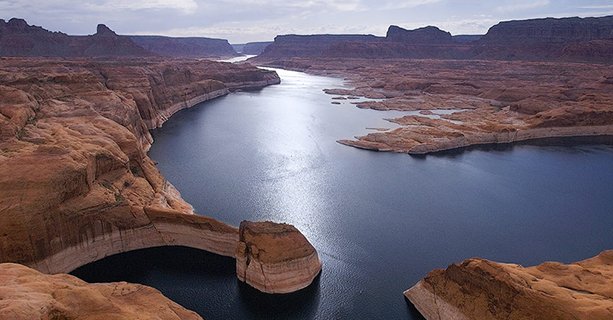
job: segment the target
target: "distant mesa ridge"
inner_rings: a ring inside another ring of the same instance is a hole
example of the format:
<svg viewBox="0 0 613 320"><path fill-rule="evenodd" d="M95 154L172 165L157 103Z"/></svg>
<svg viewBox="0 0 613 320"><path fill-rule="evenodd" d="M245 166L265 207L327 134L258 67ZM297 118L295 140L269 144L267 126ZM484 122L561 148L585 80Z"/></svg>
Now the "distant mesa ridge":
<svg viewBox="0 0 613 320"><path fill-rule="evenodd" d="M177 37L155 36L146 36L132 35L128 36L133 42L147 50L161 56L175 56L192 57L215 56L236 56L237 53L227 40L201 37Z"/></svg>
<svg viewBox="0 0 613 320"><path fill-rule="evenodd" d="M613 63L613 16L593 18L551 18L511 21L502 22L490 28L486 35L463 35L453 36L448 32L432 26L409 30L394 25L390 26L385 37L378 37L371 35L289 35L277 36L273 44L267 47L258 59L262 61L296 57L338 57L361 58L407 58L430 59L482 59L505 60L544 60Z"/></svg>
<svg viewBox="0 0 613 320"><path fill-rule="evenodd" d="M259 55L260 62L295 57L315 58L320 57L370 58L457 59L568 61L604 63L613 63L613 16L592 18L548 18L499 22L484 35L463 35L453 36L448 32L432 26L409 30L393 25L389 27L385 37L355 34L281 35L275 37L274 42L257 42L231 46L227 40L198 37L130 36L118 35L104 24L98 25L96 34L85 36L71 36L61 32L51 32L41 27L28 25L24 19L13 18L8 21L0 20L0 56L48 56L71 57L124 56L212 57L237 56L235 48L246 54Z"/></svg>
<svg viewBox="0 0 613 320"><path fill-rule="evenodd" d="M441 30L438 28L433 26L429 26L412 30L407 30L397 26L393 25L388 28L386 36L386 40L390 41L405 42L410 42L414 44L420 43L421 44L448 44L453 43L453 41L451 33Z"/></svg>
<svg viewBox="0 0 613 320"><path fill-rule="evenodd" d="M72 36L59 32L51 32L41 27L28 25L26 20L14 18L7 22L0 20L0 55L5 56L48 56L71 57L114 56L150 56L154 54L135 44L128 38L117 34L104 25L98 25L96 34L85 36Z"/></svg>
<svg viewBox="0 0 613 320"><path fill-rule="evenodd" d="M59 32L52 32L38 26L30 26L24 19L12 18L8 22L0 19L0 56L36 56L59 57L90 57L113 56L156 56L179 57L219 57L236 56L237 54L227 40L196 37L177 38L160 36L133 36L119 35L104 24L99 24L95 34L84 36L74 36Z"/></svg>

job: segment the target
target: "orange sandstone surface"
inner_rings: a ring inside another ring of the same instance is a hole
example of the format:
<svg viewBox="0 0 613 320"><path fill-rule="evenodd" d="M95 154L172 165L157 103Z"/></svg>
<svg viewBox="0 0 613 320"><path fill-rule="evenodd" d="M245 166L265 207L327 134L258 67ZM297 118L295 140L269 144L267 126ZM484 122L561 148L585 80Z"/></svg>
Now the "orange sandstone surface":
<svg viewBox="0 0 613 320"><path fill-rule="evenodd" d="M537 266L525 267L515 264L504 264L476 258L466 260L461 263L450 265L446 270L433 270L426 277L404 293L427 320L459 319L507 319L512 320L535 319L581 319L598 320L613 319L613 250L607 250L592 258L571 264L564 264L556 262L547 262Z"/></svg>
<svg viewBox="0 0 613 320"><path fill-rule="evenodd" d="M162 176L146 152L153 141L148 130L159 126L177 111L236 90L260 88L280 81L276 73L251 66L199 60L132 59L96 60L25 58L1 58L0 66L0 261L24 264L46 273L64 273L109 255L142 248L170 245L182 245L234 257L239 239L238 229L208 217L193 214L193 208L182 199L178 191Z"/></svg>
<svg viewBox="0 0 613 320"><path fill-rule="evenodd" d="M552 62L527 62L517 61L374 59L321 59L290 58L283 60L255 60L259 63L312 73L346 77L353 89L330 88L327 93L342 97L360 96L376 100L355 103L358 107L379 110L420 111L451 110L456 112L433 119L423 113L390 120L401 126L395 129L338 141L346 145L372 150L421 154L476 145L507 143L547 138L612 136L613 132L613 66L609 65Z"/></svg>
<svg viewBox="0 0 613 320"><path fill-rule="evenodd" d="M301 232L291 225L268 222L256 222L244 221L240 223L239 234L239 243L236 254L236 272L239 279L262 291L272 293L286 293L296 291L309 285L321 270L321 263L315 249L308 241Z"/></svg>
<svg viewBox="0 0 613 320"><path fill-rule="evenodd" d="M202 319L201 317L166 298L158 291L150 287L122 282L103 284L89 284L75 277L63 274L53 275L47 275L19 264L3 263L0 267L0 318L8 320L55 319L111 320L116 319L134 319L177 320Z"/></svg>

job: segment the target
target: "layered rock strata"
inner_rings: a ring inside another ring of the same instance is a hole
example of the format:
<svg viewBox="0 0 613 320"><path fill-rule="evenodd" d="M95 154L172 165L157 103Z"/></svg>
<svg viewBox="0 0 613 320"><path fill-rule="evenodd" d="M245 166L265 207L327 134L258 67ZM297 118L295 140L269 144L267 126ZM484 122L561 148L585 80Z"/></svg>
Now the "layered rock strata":
<svg viewBox="0 0 613 320"><path fill-rule="evenodd" d="M444 270L433 270L426 277L404 293L427 320L456 319L508 319L512 320L529 319L579 319L601 320L613 318L613 250L607 250L593 258L570 264L548 262L532 267L525 267L515 264L504 264L476 258L452 265Z"/></svg>
<svg viewBox="0 0 613 320"><path fill-rule="evenodd" d="M613 16L593 18L550 18L500 22L488 30L485 36L453 36L449 33L432 26L409 30L396 26L390 26L385 37L357 35L289 35L277 36L274 42L257 59L262 62L299 57L318 58L350 58L387 59L402 58L425 59L478 59L501 60L554 61L568 61L613 64Z"/></svg>
<svg viewBox="0 0 613 320"><path fill-rule="evenodd" d="M128 36L133 42L148 51L161 56L170 57L230 57L238 55L231 45L224 39L217 39L201 37L177 37L155 36Z"/></svg>
<svg viewBox="0 0 613 320"><path fill-rule="evenodd" d="M346 77L353 88L334 88L325 91L339 98L354 97L369 97L371 101L355 102L356 107L385 111L390 110L413 112L412 114L389 120L399 126L393 129L370 133L350 139L338 140L343 144L370 150L422 154L477 145L502 144L551 138L592 137L599 141L606 139L613 142L613 71L611 67L593 64L531 62L390 59L386 60L348 59L311 59L276 60L272 65L314 73ZM444 113L436 116L422 113L440 110Z"/></svg>
<svg viewBox="0 0 613 320"><path fill-rule="evenodd" d="M18 262L48 273L66 272L109 255L141 248L169 245L182 245L234 257L239 239L237 229L207 217L194 215L191 206L184 201L176 189L163 178L146 152L152 140L148 130L161 124L173 113L199 102L236 90L259 87L280 82L276 73L244 65L192 60L77 60L19 59L0 60L0 158L0 262Z"/></svg>
<svg viewBox="0 0 613 320"><path fill-rule="evenodd" d="M52 319L136 319L178 320L201 319L203 318L166 298L158 291L150 287L122 282L103 284L89 284L69 275L47 275L18 264L4 263L0 265L0 318L9 320Z"/></svg>
<svg viewBox="0 0 613 320"><path fill-rule="evenodd" d="M118 35L106 26L101 24L97 26L97 31L94 35L82 36L72 36L59 32L52 32L37 26L28 25L24 19L11 18L8 22L0 19L0 56L41 56L74 57L121 56L150 56L154 54L137 45L128 37Z"/></svg>
<svg viewBox="0 0 613 320"><path fill-rule="evenodd" d="M236 253L236 270L238 279L261 291L269 293L289 293L307 287L321 271L321 263L315 249L304 236L292 225L269 222L254 222L244 221L240 223L239 234L239 241Z"/></svg>

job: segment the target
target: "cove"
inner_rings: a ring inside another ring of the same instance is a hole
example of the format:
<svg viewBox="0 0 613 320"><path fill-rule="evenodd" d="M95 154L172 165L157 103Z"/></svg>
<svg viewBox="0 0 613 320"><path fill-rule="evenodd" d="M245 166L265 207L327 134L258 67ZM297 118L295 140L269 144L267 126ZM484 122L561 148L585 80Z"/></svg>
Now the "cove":
<svg viewBox="0 0 613 320"><path fill-rule="evenodd" d="M177 113L161 128L153 132L155 140L150 152L163 174L200 213L237 226L242 219L288 222L301 230L317 249L323 264L322 274L310 288L288 296L264 295L239 283L234 274L234 260L186 248L161 248L144 250L113 256L78 269L73 273L88 281L128 281L151 285L175 301L209 319L421 319L401 294L432 270L474 256L500 261L532 265L548 260L571 262L590 257L613 245L613 148L606 145L508 146L418 157L401 154L371 152L340 145L334 141L367 133L367 128L393 127L385 119L397 114L356 108L346 102L336 105L321 89L344 86L341 80L278 69L283 83L254 92L238 92Z"/></svg>

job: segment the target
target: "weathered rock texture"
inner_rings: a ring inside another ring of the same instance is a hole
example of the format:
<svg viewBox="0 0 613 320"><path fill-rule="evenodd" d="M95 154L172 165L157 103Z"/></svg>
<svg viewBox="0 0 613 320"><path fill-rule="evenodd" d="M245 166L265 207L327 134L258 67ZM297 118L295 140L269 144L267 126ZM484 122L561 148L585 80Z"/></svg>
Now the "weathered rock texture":
<svg viewBox="0 0 613 320"><path fill-rule="evenodd" d="M466 260L459 264L453 264L445 270L434 270L404 294L428 320L458 319L500 319L511 320L534 319L575 319L598 320L613 319L613 250L603 252L594 258L567 265L555 262L547 262L537 266L527 268L514 264L504 264L476 258Z"/></svg>
<svg viewBox="0 0 613 320"><path fill-rule="evenodd" d="M379 100L355 103L358 107L379 110L417 111L424 110L454 110L458 112L434 118L421 114L389 120L400 126L392 130L376 132L350 140L339 140L343 144L371 150L421 154L478 145L531 141L546 138L591 137L610 139L613 134L613 68L604 65L567 63L441 60L414 60L402 59L390 60L344 59L310 59L277 60L273 65L321 74L339 75L348 78L355 89L332 89L325 92L342 97L360 96Z"/></svg>
<svg viewBox="0 0 613 320"><path fill-rule="evenodd" d="M385 37L354 35L289 35L276 37L274 43L267 47L257 60L261 62L270 62L274 60L296 57L328 57L381 59L400 58L429 59L490 59L497 60L562 61L593 62L613 64L613 16L597 18L572 18L556 19L552 18L502 22L491 28L485 36L462 36L452 37L449 33L432 26L411 30L407 30L397 26L390 26Z"/></svg>
<svg viewBox="0 0 613 320"><path fill-rule="evenodd" d="M238 55L231 45L224 39L217 39L201 37L176 37L154 36L128 36L133 42L150 52L154 53L161 56L172 57L228 57Z"/></svg>
<svg viewBox="0 0 613 320"><path fill-rule="evenodd" d="M380 41L382 38L371 35L280 35L275 38L273 43L266 47L260 56L265 60L292 57L320 57L334 55L340 51L334 46L357 43L368 43ZM344 56L348 56L349 52L343 52Z"/></svg>
<svg viewBox="0 0 613 320"><path fill-rule="evenodd" d="M131 41L128 37L118 35L103 24L97 26L97 34L86 36L72 36L59 32L51 32L40 27L28 25L26 20L14 18L6 22L0 19L0 56L42 56L75 57L114 56L149 56L154 55Z"/></svg>
<svg viewBox="0 0 613 320"><path fill-rule="evenodd" d="M321 264L316 251L306 238L292 225L269 222L254 222L244 221L240 223L239 234L240 238L236 253L236 271L239 279L261 291L269 293L289 293L307 287L321 271Z"/></svg>
<svg viewBox="0 0 613 320"><path fill-rule="evenodd" d="M164 245L186 245L229 256L234 256L238 239L237 229L209 218L191 215L193 209L161 175L146 152L152 140L148 130L160 125L173 113L202 101L225 94L232 90L259 87L280 82L276 73L245 65L189 60L82 60L49 60L26 58L0 59L0 202L0 262L16 262L35 267L46 272L66 272L86 263L114 254L140 248Z"/></svg>
<svg viewBox="0 0 613 320"><path fill-rule="evenodd" d="M69 275L47 275L18 264L5 263L0 265L0 318L8 320L55 319L111 320L116 319L138 319L174 320L202 319L201 317L166 298L158 291L150 287L122 282L103 284L89 284Z"/></svg>
<svg viewBox="0 0 613 320"><path fill-rule="evenodd" d="M528 60L569 60L613 63L613 16L597 18L577 18L579 17L557 19L553 18L537 19L502 22L492 27L475 48L474 58L485 59Z"/></svg>

